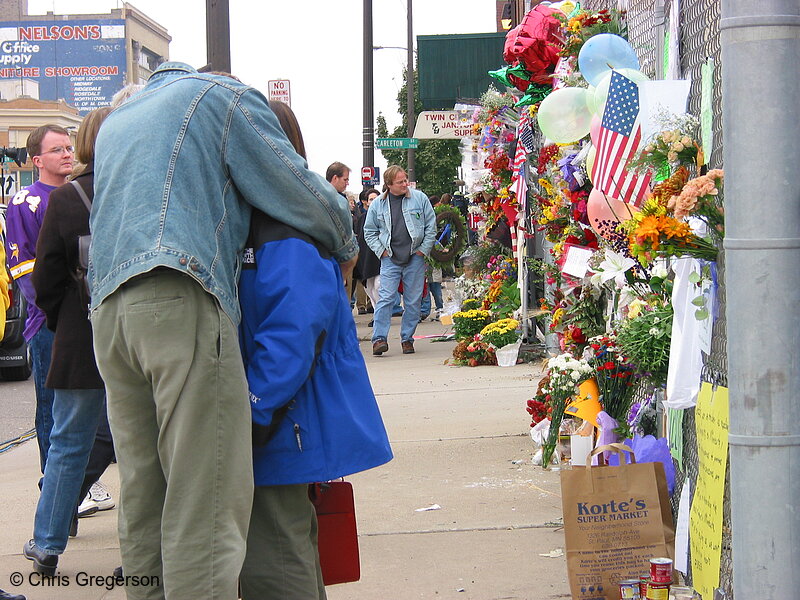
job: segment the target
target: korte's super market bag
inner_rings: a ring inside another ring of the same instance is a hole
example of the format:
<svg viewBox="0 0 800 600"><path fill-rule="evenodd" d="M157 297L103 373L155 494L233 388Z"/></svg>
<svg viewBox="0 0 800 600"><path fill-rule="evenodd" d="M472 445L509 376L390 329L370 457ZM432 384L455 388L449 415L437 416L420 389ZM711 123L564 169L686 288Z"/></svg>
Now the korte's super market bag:
<svg viewBox="0 0 800 600"><path fill-rule="evenodd" d="M619 582L649 574L649 559L661 557L674 558L674 529L663 463L636 463L631 449L619 443L596 448L587 459L587 466L561 471L561 482L567 566L571 592L573 600L620 600ZM620 466L590 466L591 457L603 451L615 451L621 454ZM625 464L623 450L630 453L631 464Z"/></svg>

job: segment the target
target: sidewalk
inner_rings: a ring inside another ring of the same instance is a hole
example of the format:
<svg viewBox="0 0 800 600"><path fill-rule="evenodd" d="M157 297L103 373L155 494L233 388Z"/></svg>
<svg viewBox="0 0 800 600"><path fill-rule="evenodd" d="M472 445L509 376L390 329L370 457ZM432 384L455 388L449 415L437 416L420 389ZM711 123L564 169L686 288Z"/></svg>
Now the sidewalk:
<svg viewBox="0 0 800 600"><path fill-rule="evenodd" d="M392 319L388 354L373 358L369 340L361 344L396 457L386 466L347 478L354 484L359 529L362 578L359 582L328 587L329 600L399 600L423 598L547 600L570 597L564 559L539 556L563 547L563 532L558 526L561 510L558 475L530 465L532 451L524 402L532 396L541 370L539 365L519 365L513 368L444 366L454 344L417 340L415 355L402 355L399 340L399 318ZM37 496L38 460L35 442L0 456L0 475L3 492L0 545L0 588L27 595L28 600L116 600L124 598L124 590L79 586L75 578L80 570L95 576L108 576L120 562L116 529L117 509L80 520L79 537L72 539L59 564L59 574L69 578L69 585L33 586L29 580L31 563L21 556L22 545L30 537ZM421 322L416 335L439 335L448 329L438 322ZM102 479L115 497L119 497L116 469L114 464ZM368 340L372 330L366 326L372 315L356 316L360 338ZM26 581L18 588L8 583L12 572L20 572ZM436 504L440 509L416 512Z"/></svg>

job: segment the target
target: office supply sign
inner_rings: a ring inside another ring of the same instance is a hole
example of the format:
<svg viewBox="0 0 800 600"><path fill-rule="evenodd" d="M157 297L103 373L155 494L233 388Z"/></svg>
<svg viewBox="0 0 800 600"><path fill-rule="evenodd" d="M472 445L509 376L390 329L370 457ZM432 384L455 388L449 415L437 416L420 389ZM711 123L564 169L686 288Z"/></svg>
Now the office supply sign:
<svg viewBox="0 0 800 600"><path fill-rule="evenodd" d="M93 19L89 20L8 22L0 23L0 80L14 80L27 79L38 83L40 100L64 100L84 115L97 108L110 105L113 94L124 86L126 72L125 21L116 19Z"/></svg>

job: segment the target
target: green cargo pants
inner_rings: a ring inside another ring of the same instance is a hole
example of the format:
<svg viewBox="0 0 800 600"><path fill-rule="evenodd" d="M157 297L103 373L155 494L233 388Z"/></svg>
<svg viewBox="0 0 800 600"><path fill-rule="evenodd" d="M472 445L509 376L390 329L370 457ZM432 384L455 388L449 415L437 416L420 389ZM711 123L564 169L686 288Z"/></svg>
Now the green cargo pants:
<svg viewBox="0 0 800 600"><path fill-rule="evenodd" d="M297 485L261 486L256 487L247 545L247 553L241 576L242 600L327 600L319 564L317 538L318 527L315 509L308 496L308 484Z"/></svg>
<svg viewBox="0 0 800 600"><path fill-rule="evenodd" d="M96 361L107 388L108 413L117 455L121 484L119 530L124 576L155 577L148 585L127 585L128 600L237 599L237 580L244 558L253 492L251 421L247 385L234 323L197 281L175 270L157 269L123 284L92 313Z"/></svg>

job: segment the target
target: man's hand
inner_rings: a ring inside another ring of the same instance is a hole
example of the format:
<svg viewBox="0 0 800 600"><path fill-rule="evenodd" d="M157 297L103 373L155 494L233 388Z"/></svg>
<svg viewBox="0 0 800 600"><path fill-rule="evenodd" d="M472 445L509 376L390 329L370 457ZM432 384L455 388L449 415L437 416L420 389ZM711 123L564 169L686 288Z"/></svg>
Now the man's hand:
<svg viewBox="0 0 800 600"><path fill-rule="evenodd" d="M358 258L358 254L347 261L342 263L340 263L340 267L346 288L348 288L350 284L352 278L352 274Z"/></svg>

